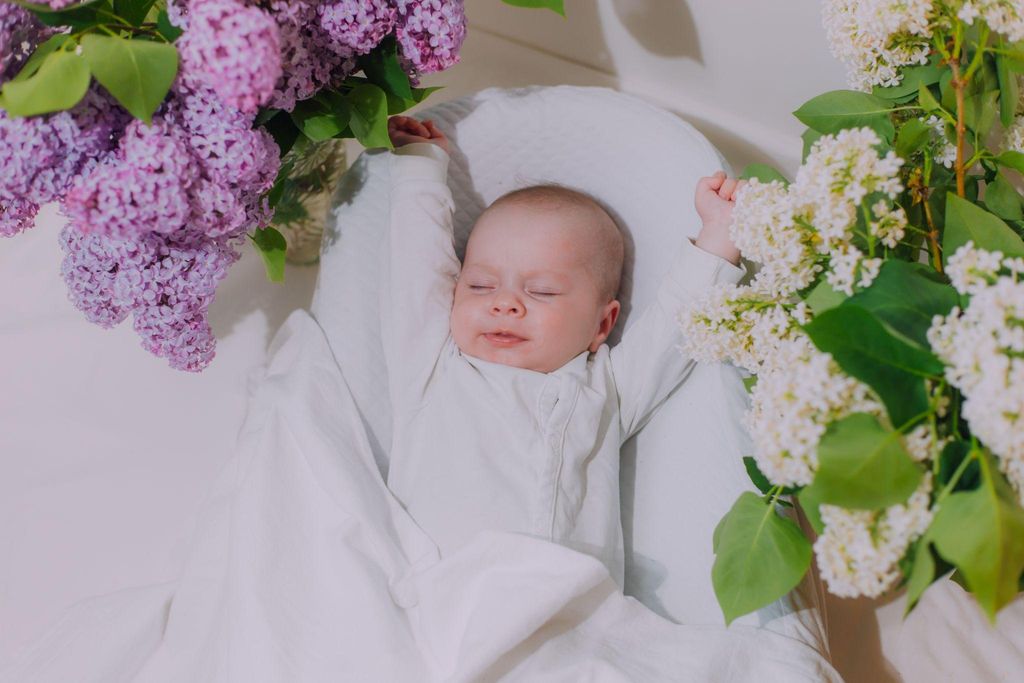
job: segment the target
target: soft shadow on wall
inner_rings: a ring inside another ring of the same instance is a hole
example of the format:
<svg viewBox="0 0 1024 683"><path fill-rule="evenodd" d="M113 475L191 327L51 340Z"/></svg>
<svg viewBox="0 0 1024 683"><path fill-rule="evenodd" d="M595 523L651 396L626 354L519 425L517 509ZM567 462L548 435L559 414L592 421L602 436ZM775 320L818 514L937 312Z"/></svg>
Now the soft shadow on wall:
<svg viewBox="0 0 1024 683"><path fill-rule="evenodd" d="M694 88L681 87L679 83L660 82L657 74L646 74L649 65L678 62L699 73L705 72L705 56L695 14L685 0L565 0L566 18L550 12L526 11L505 5L498 0L475 1L466 8L472 30L483 32L592 71L604 81L610 76L615 80L613 87L637 95L674 113L695 126L721 151L737 171L750 163L766 163L788 170L798 159L798 153L789 153L789 158L768 150L776 149L779 136L776 130L766 126L764 135L738 124L756 120L747 112L731 113L707 93L707 85L693 82ZM575 85L592 84L562 77L559 82ZM624 43L629 47L629 55L622 55ZM795 137L794 144L785 149L800 149Z"/></svg>

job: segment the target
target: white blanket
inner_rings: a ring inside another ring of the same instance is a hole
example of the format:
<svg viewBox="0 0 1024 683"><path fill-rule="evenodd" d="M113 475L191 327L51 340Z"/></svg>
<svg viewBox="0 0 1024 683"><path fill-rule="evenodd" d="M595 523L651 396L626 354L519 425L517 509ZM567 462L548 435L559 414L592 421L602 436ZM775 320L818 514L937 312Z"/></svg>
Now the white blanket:
<svg viewBox="0 0 1024 683"><path fill-rule="evenodd" d="M256 384L236 451L223 470L204 511L183 576L177 582L127 590L81 602L0 674L3 683L57 682L66 683L261 681L592 681L839 681L838 675L816 651L801 641L752 627L684 626L673 624L619 593L603 565L593 558L547 542L509 533L485 533L456 554L439 561L436 549L386 489L370 449L363 423L320 327L303 311L293 313L276 337L264 378Z"/></svg>

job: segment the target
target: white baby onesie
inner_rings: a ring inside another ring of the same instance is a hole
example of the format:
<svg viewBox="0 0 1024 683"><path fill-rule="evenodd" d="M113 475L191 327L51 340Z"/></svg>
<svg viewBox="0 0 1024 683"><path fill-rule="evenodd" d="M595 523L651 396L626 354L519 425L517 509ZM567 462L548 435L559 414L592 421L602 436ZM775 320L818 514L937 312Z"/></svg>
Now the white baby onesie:
<svg viewBox="0 0 1024 683"><path fill-rule="evenodd" d="M551 540L601 559L621 587L623 578L623 549L619 496L620 447L686 377L693 362L679 353L680 329L674 318L683 301L715 283L739 281L745 271L685 241L652 306L642 312L613 349L603 344L596 353L583 352L559 369L547 374L488 362L460 353L450 333L449 318L460 264L453 247L453 199L446 182L449 155L431 142L406 145L391 155L391 214L386 246L380 311L394 420L388 486L444 554L450 553L487 528L516 532Z"/></svg>

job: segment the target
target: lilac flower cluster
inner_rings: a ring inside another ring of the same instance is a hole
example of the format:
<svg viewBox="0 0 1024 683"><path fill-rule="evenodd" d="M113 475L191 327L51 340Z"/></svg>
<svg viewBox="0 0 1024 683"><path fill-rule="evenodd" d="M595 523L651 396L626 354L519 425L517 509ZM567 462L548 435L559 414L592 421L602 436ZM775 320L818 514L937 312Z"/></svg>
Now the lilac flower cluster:
<svg viewBox="0 0 1024 683"><path fill-rule="evenodd" d="M398 12L396 36L402 51L404 66L412 75L436 72L450 67L458 62L458 54L466 34L466 21L463 0L396 0Z"/></svg>
<svg viewBox="0 0 1024 683"><path fill-rule="evenodd" d="M216 342L207 319L207 310L214 297L216 288L230 267L238 258L238 253L223 239L200 239L183 242L175 236L151 234L132 240L116 240L101 234L84 234L71 223L61 231L60 242L65 254L61 269L72 301L91 322L109 328L125 320L130 313L134 314L133 329L140 335L144 348L159 357L167 358L172 368L195 372L204 368L213 360Z"/></svg>
<svg viewBox="0 0 1024 683"><path fill-rule="evenodd" d="M385 0L341 0L333 2L326 2L317 7L321 26L332 39L336 48L349 48L349 56L366 54L373 50L394 28L397 9Z"/></svg>
<svg viewBox="0 0 1024 683"><path fill-rule="evenodd" d="M211 89L184 71L150 127L134 120L125 131L116 152L94 170L79 177L64 199L64 213L72 220L61 238L65 256L62 272L73 302L92 322L111 327L133 314L133 325L147 350L168 360L172 368L196 372L206 367L214 356L215 342L206 312L214 297L216 287L239 256L236 246L248 230L268 224L271 216L265 196L277 173L281 156L274 140L261 128L253 128L253 117L222 103Z"/></svg>
<svg viewBox="0 0 1024 683"><path fill-rule="evenodd" d="M326 87L338 86L356 69L358 56L369 53L389 34L398 38L402 62L412 78L453 65L466 30L462 0L167 0L169 20L185 31L176 43L181 57L179 74L169 94L148 125L133 119L96 85L73 110L17 120L0 111L0 236L12 235L31 226L40 205L59 199L69 222L59 237L64 253L62 272L72 302L93 323L110 328L131 317L145 348L180 370L201 371L213 359L216 342L206 316L218 285L239 256L238 247L248 231L268 225L272 215L266 196L280 168L280 151L272 137L254 122L260 106L289 110ZM21 7L0 1L0 82L13 77L38 45L54 33ZM48 0L52 9L64 8L77 0Z"/></svg>
<svg viewBox="0 0 1024 683"><path fill-rule="evenodd" d="M282 71L280 39L277 24L271 16L254 6L248 6L235 0L194 0L189 7L189 28L177 43L184 70L204 74L223 102L244 112L252 112L269 100Z"/></svg>
<svg viewBox="0 0 1024 683"><path fill-rule="evenodd" d="M10 236L30 227L40 205L63 197L76 176L96 166L111 153L115 146L115 138L123 130L130 117L106 95L94 88L88 91L82 101L71 110L30 118L12 118L0 111L0 208L0 236Z"/></svg>
<svg viewBox="0 0 1024 683"><path fill-rule="evenodd" d="M28 11L13 3L3 2L0 6L0 82L15 76L36 46L52 34L52 30L39 23Z"/></svg>

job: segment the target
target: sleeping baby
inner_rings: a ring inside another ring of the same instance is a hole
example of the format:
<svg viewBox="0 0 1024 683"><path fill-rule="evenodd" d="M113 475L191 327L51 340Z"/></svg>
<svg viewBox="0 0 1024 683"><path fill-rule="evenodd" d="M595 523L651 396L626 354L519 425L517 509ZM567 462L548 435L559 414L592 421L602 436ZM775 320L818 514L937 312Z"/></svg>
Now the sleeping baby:
<svg viewBox="0 0 1024 683"><path fill-rule="evenodd" d="M698 182L695 201L703 226L695 243L686 238L660 288L655 303L643 311L612 349L605 343L621 310L616 296L623 264L623 237L611 216L589 195L556 185L533 186L508 193L491 204L474 223L461 265L453 248L453 198L446 183L449 141L433 122L398 116L389 119L389 133L396 150L391 155L391 210L385 281L381 296L382 326L394 419L388 486L446 556L486 529L516 532L559 543L600 559L621 587L624 561L619 496L619 449L685 379L693 362L679 353L680 330L675 317L683 302L713 284L740 280L739 254L727 233L738 182L720 173Z"/></svg>

